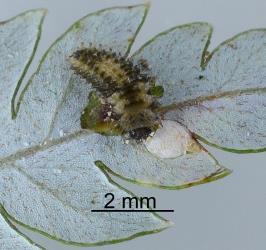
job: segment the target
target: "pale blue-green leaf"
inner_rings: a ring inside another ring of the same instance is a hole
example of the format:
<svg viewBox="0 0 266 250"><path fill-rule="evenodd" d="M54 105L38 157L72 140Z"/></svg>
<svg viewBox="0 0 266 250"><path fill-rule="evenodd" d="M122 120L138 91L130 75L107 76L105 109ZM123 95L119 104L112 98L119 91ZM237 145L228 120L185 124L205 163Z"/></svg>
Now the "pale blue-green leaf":
<svg viewBox="0 0 266 250"><path fill-rule="evenodd" d="M19 232L18 231L15 227L11 225L7 219L0 212L0 249L7 250L36 250L40 249L40 248L33 244Z"/></svg>
<svg viewBox="0 0 266 250"><path fill-rule="evenodd" d="M230 171L218 164L218 163L207 151L194 141L195 147L199 148L195 152L191 152L175 158L169 159L163 159L155 156L150 153L143 144L137 143L133 141L126 142L122 137L106 137L98 135L90 135L87 141L91 143L90 151L93 153L95 159L99 161L97 165L102 167L112 173L127 180L135 182L140 184L153 186L170 189L178 189L187 187L212 181L223 177L231 173Z"/></svg>
<svg viewBox="0 0 266 250"><path fill-rule="evenodd" d="M265 89L260 89L256 91L231 92L227 95L223 95L219 97L215 96L214 98L204 98L190 105L181 106L170 112L166 116L171 119L177 120L184 124L192 131L198 135L208 139L209 143L227 150L235 152L242 152L246 153L251 152L257 152L265 150L266 142L266 94Z"/></svg>
<svg viewBox="0 0 266 250"><path fill-rule="evenodd" d="M130 212L116 213L97 213L90 210L95 209L102 209L109 200L105 198L105 193L113 193L115 198L111 205L118 209L122 209L122 197L132 197L132 194L117 185L103 172L94 165L94 153L99 154L98 150L93 148L90 136L79 134L71 137L51 142L44 147L31 149L25 152L22 157L19 153L1 164L0 177L1 181L0 192L0 201L13 220L18 221L55 239L68 243L84 245L92 245L114 243L150 233L154 233L169 227L170 223L153 213L134 213Z"/></svg>
<svg viewBox="0 0 266 250"><path fill-rule="evenodd" d="M40 9L26 12L15 17L7 21L0 23L0 84L0 97L1 119L2 121L0 126L3 126L7 119L10 119L11 115L11 100L18 83L20 84L24 76L33 57L40 35L42 22L44 17L45 11Z"/></svg>
<svg viewBox="0 0 266 250"><path fill-rule="evenodd" d="M45 10L32 10L34 11L29 11L15 17L6 22L0 23L0 121L1 119L0 128L1 134L0 141L1 155L5 154L6 151L9 151L9 145L15 140L10 138L10 136L16 133L12 119L12 106L13 94L17 91L32 59L40 36L41 26L45 12Z"/></svg>
<svg viewBox="0 0 266 250"><path fill-rule="evenodd" d="M206 50L211 32L206 31L207 24L196 24L178 27L155 38L138 51L134 56L135 60L142 59L147 60L151 67L151 72L157 76L158 82L164 86L166 94L162 103L166 105L174 102L178 108L165 116L165 118L179 121L201 139L221 148L237 152L252 152L261 151L266 148L265 118L264 114L266 110L263 98L266 86L266 63L265 59L266 53L266 29L252 30L242 33L223 43L208 57ZM259 94L255 91L247 98L240 96L243 92L247 92L260 89ZM201 100L208 100L207 103ZM205 40L200 38L205 36ZM215 101L215 97L220 99Z"/></svg>
<svg viewBox="0 0 266 250"><path fill-rule="evenodd" d="M256 30L252 30L241 33L223 43L217 48L214 50L205 63L205 70L203 74L203 79L205 79L202 83L206 88L210 94L220 94L225 92L249 89L262 88L266 88L266 61L264 60L266 56L266 29L258 29Z"/></svg>
<svg viewBox="0 0 266 250"><path fill-rule="evenodd" d="M60 131L52 138L55 121L63 108L70 92L79 101L74 107L80 116L80 105L85 105L89 90L88 85L83 82L71 72L68 58L74 51L82 46L87 46L91 43L95 46L112 47L116 51L126 55L146 14L147 6L142 5L137 7L114 8L97 12L82 19L73 25L48 51L42 61L37 72L32 78L24 92L24 98L20 100L21 106L16 118L8 124L8 129L0 129L1 135L0 180L0 203L5 207L9 218L51 237L67 243L86 245L92 245L114 243L149 233L157 232L169 226L169 222L152 213L96 214L91 213L91 209L103 208L106 201L103 196L109 192L115 193L116 198L113 204L121 209L121 197L133 195L111 181L104 172L94 165L93 156L89 150L91 145L89 140L83 140L83 135L73 129L70 135L55 139L61 135ZM84 90L83 96L77 96L72 87L75 82ZM66 116L64 122L70 118ZM2 108L1 112L6 112Z"/></svg>
<svg viewBox="0 0 266 250"><path fill-rule="evenodd" d="M150 68L148 73L156 77L156 82L164 87L164 95L160 102L164 105L168 105L174 102L184 100L191 98L196 94L196 97L206 90L200 86L196 86L195 82L201 73L201 66L204 60L204 52L207 47L212 31L212 27L206 23L193 23L175 27L158 35L152 39L133 55L132 57L136 62L142 59L146 60ZM194 91L196 87L198 92Z"/></svg>

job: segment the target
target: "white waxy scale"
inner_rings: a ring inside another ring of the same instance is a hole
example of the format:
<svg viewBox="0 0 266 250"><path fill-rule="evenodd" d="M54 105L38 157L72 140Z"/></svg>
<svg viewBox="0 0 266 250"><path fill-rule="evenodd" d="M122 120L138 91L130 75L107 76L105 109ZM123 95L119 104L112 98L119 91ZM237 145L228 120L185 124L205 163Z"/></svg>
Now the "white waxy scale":
<svg viewBox="0 0 266 250"><path fill-rule="evenodd" d="M190 145L193 143L193 139L188 131L182 126L178 122L168 120L164 120L161 127L155 132L153 136L148 137L144 143L148 151L156 156L160 158L175 158L186 154Z"/></svg>

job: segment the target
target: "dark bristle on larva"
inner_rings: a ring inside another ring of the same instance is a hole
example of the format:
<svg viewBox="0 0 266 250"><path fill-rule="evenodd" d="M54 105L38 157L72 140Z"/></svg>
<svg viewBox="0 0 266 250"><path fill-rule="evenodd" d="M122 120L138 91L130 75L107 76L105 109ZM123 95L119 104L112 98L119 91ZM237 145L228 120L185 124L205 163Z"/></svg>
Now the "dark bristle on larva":
<svg viewBox="0 0 266 250"><path fill-rule="evenodd" d="M129 134L133 139L138 140L144 139L160 121L158 115L154 112L159 105L158 96L151 95L155 92L150 90L155 87L155 79L145 72L149 71L148 63L144 60L141 60L136 64L131 60L116 53L111 50L108 50L91 47L77 50L70 57L71 67L76 74L87 80L88 83L92 85L95 90L101 104L109 107L108 109L102 108L96 110L101 110L101 114L97 116L99 119L109 117L112 122L112 127L115 123L115 128L121 128L123 134ZM97 130L98 123L102 125L105 120L92 121L93 129L97 132L102 132ZM87 109L88 115L93 111ZM86 124L90 124L87 120ZM87 128L92 129L92 127L86 127Z"/></svg>

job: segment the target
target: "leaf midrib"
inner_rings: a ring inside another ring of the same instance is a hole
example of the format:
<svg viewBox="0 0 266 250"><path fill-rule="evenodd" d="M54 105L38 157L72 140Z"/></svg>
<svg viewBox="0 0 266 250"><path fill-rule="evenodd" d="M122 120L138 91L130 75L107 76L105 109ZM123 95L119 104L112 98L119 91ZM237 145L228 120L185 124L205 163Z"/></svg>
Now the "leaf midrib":
<svg viewBox="0 0 266 250"><path fill-rule="evenodd" d="M41 144L35 145L31 147L29 147L23 150L18 151L3 158L0 158L0 167L1 169L1 165L4 164L15 161L24 157L27 157L36 154L37 152L41 152L46 150L54 146L59 145L66 142L69 142L82 136L83 135L87 135L93 133L90 131L81 130L66 136L51 140L47 141L45 141Z"/></svg>
<svg viewBox="0 0 266 250"><path fill-rule="evenodd" d="M206 101L212 101L216 99L223 98L233 97L242 95L247 94L252 94L257 92L262 93L266 92L266 87L264 88L254 88L242 89L238 89L231 91L227 91L211 95L204 96L191 99L185 101L177 102L174 103L160 108L158 110L161 114L165 114L170 111L181 109L185 108L189 106L193 106L201 104Z"/></svg>
<svg viewBox="0 0 266 250"><path fill-rule="evenodd" d="M59 145L65 142L69 142L82 136L87 135L93 132L85 130L81 130L70 134L56 139L48 140L44 140L44 143L32 146L25 149L9 155L4 157L5 158L0 158L0 166L7 163L26 157L36 154L38 152L44 151L54 146ZM266 92L266 88L251 88L243 90L239 89L232 91L223 92L218 94L205 96L192 99L181 102L177 102L167 106L165 106L159 109L160 114L164 114L168 112L179 109L179 110L184 108L190 106L198 105L206 101L210 101L221 98L226 97L234 97L238 95L247 94L251 94L257 92L263 93Z"/></svg>

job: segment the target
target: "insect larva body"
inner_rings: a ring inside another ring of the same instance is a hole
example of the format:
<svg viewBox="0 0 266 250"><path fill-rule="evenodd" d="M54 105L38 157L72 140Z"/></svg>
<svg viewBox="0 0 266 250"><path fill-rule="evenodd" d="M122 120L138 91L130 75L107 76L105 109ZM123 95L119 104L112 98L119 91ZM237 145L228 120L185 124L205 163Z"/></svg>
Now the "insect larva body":
<svg viewBox="0 0 266 250"><path fill-rule="evenodd" d="M81 118L81 124L82 128L92 129L100 133L111 134L115 131L123 134L128 133L132 136L136 134L138 138L145 131L151 131L158 123L159 119L154 110L158 105L157 97L154 90L156 89L154 78L145 73L141 73L144 69L147 70L148 66L143 61L141 65L134 65L132 61L113 52L101 49L93 48L86 48L75 51L70 58L71 65L75 73L86 79L94 87L96 91L93 95L93 101L98 105L91 105L92 99L89 100L89 104ZM143 132L142 133L132 133L134 130ZM111 132L107 130L109 125ZM97 97L100 100L96 101Z"/></svg>

